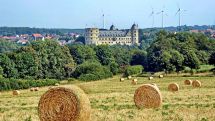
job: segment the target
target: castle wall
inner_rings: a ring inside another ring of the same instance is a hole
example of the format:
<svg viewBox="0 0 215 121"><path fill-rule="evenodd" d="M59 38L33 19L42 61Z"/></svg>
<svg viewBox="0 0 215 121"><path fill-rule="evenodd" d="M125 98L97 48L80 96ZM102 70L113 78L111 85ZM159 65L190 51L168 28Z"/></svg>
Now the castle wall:
<svg viewBox="0 0 215 121"><path fill-rule="evenodd" d="M85 44L93 44L98 45L105 44L112 45L116 44L127 45L139 44L139 33L138 29L137 29L133 27L135 25L133 25L131 29L132 30L129 30L125 36L111 36L111 34L106 36L99 36L100 34L100 30L97 28L87 28L85 31ZM113 33L113 31L109 31L112 33ZM104 30L107 31L109 30Z"/></svg>

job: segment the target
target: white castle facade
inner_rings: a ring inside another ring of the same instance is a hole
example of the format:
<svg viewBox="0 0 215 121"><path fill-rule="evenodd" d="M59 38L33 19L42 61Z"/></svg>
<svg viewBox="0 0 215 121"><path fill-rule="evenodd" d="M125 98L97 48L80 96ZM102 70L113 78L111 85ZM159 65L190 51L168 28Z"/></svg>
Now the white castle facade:
<svg viewBox="0 0 215 121"><path fill-rule="evenodd" d="M139 32L138 25L134 24L133 24L131 28L131 29L124 30L120 30L116 29L114 25L111 26L109 30L105 29L93 28L86 28L85 31L85 44L93 44L98 45L105 44L112 45L116 44L125 45L130 45L139 44Z"/></svg>

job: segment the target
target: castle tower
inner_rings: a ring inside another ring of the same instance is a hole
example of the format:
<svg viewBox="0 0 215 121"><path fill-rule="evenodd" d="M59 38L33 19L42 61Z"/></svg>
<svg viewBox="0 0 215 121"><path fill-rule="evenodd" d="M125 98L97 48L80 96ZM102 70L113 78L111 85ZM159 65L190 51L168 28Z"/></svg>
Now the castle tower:
<svg viewBox="0 0 215 121"><path fill-rule="evenodd" d="M138 44L139 42L139 32L138 25L134 24L133 24L131 28L131 32L132 44Z"/></svg>
<svg viewBox="0 0 215 121"><path fill-rule="evenodd" d="M111 25L110 30L117 30L115 26L113 25Z"/></svg>
<svg viewBox="0 0 215 121"><path fill-rule="evenodd" d="M99 29L97 28L86 28L85 31L85 44L93 44L97 45L99 40Z"/></svg>

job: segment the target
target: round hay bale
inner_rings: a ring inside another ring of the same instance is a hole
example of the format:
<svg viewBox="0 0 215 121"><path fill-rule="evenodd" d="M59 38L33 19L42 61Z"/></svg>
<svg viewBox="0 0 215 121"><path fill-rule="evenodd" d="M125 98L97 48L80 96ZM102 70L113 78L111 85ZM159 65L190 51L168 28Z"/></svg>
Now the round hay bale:
<svg viewBox="0 0 215 121"><path fill-rule="evenodd" d="M51 86L47 89L51 89L55 87Z"/></svg>
<svg viewBox="0 0 215 121"><path fill-rule="evenodd" d="M133 77L131 76L126 77L129 79L130 79Z"/></svg>
<svg viewBox="0 0 215 121"><path fill-rule="evenodd" d="M137 85L137 79L133 79L132 82L133 85Z"/></svg>
<svg viewBox="0 0 215 121"><path fill-rule="evenodd" d="M163 75L159 75L159 78L163 78L164 76Z"/></svg>
<svg viewBox="0 0 215 121"><path fill-rule="evenodd" d="M58 87L50 89L44 94L41 96L38 107L38 112L40 120L41 121L89 121L91 111L90 102L86 94L80 88L75 86L71 86L70 88Z"/></svg>
<svg viewBox="0 0 215 121"><path fill-rule="evenodd" d="M169 83L168 89L169 91L174 92L179 91L179 85L176 83L171 83L170 85Z"/></svg>
<svg viewBox="0 0 215 121"><path fill-rule="evenodd" d="M134 101L137 108L157 108L161 106L162 104L162 98L159 88L150 84L145 84L143 85L137 89L136 90L134 96Z"/></svg>
<svg viewBox="0 0 215 121"><path fill-rule="evenodd" d="M184 83L186 85L191 85L192 84L192 80L185 80Z"/></svg>
<svg viewBox="0 0 215 121"><path fill-rule="evenodd" d="M154 83L150 83L152 84L151 85L156 86L158 85Z"/></svg>
<svg viewBox="0 0 215 121"><path fill-rule="evenodd" d="M150 80L151 80L154 78L152 77L147 78Z"/></svg>
<svg viewBox="0 0 215 121"><path fill-rule="evenodd" d="M34 91L34 88L30 88L30 91Z"/></svg>
<svg viewBox="0 0 215 121"><path fill-rule="evenodd" d="M34 90L35 91L39 91L39 87L35 87Z"/></svg>
<svg viewBox="0 0 215 121"><path fill-rule="evenodd" d="M151 85L158 89L159 91L159 89L157 85L158 84L152 83L151 84Z"/></svg>
<svg viewBox="0 0 215 121"><path fill-rule="evenodd" d="M195 80L193 81L192 82L192 86L195 87L201 87L201 82L199 80Z"/></svg>
<svg viewBox="0 0 215 121"><path fill-rule="evenodd" d="M55 86L60 86L60 84L58 83L56 83Z"/></svg>
<svg viewBox="0 0 215 121"><path fill-rule="evenodd" d="M15 95L19 95L20 93L20 91L16 90L14 90L12 94Z"/></svg>
<svg viewBox="0 0 215 121"><path fill-rule="evenodd" d="M120 80L121 82L125 80L124 78L120 78Z"/></svg>

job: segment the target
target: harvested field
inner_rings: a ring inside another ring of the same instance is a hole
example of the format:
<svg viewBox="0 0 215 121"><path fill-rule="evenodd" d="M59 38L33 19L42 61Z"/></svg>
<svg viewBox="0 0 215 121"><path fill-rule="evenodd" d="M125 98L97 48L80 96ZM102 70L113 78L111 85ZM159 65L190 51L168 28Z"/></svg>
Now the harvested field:
<svg viewBox="0 0 215 121"><path fill-rule="evenodd" d="M100 81L90 82L72 82L86 92L91 104L92 111L91 116L92 121L140 121L144 120L149 121L202 121L211 121L215 120L215 95L214 91L215 87L215 77L189 77L189 79L194 80L198 80L202 82L201 88L193 88L192 86L188 86L184 85L184 81L188 77L175 77L155 78L149 81L147 77L136 78L138 79L138 85L131 85L131 81L120 82L120 76L116 76L112 78ZM20 94L16 96L12 95L11 91L5 92L1 92L0 99L0 121L39 121L38 110L38 105L40 98L50 87L44 87L35 92L30 92L29 89L25 90L20 90ZM135 90L143 84L150 84L152 83L156 84L159 88L162 94L163 103L159 108L151 109L137 109L133 101ZM169 91L167 87L172 82L178 83L180 86L180 91L175 94ZM63 85L63 87L70 87L71 83L67 85Z"/></svg>

